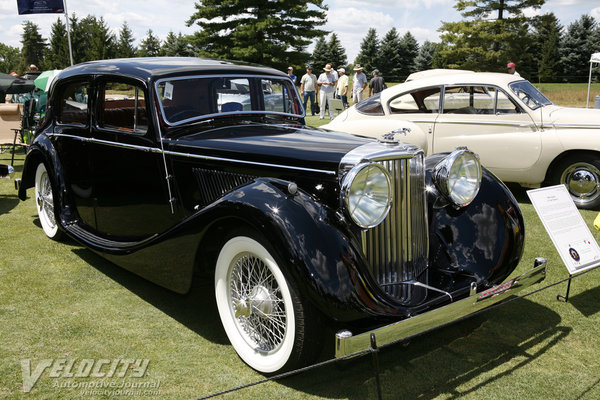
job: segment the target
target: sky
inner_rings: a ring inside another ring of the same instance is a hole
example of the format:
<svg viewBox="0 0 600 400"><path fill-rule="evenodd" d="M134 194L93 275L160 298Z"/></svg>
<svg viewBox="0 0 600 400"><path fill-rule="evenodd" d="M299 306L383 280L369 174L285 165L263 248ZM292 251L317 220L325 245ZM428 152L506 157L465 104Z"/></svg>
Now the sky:
<svg viewBox="0 0 600 400"><path fill-rule="evenodd" d="M402 36L409 30L419 43L439 40L438 30L442 22L451 22L460 20L461 16L453 7L457 0L324 0L328 8L328 21L324 29L336 33L346 51L349 63L353 62L360 50L360 44L370 27L374 27L380 39L394 26ZM116 35L125 20L133 32L137 45L146 35L149 29L163 41L169 32L190 34L197 30L193 27L187 27L185 22L195 11L193 0L66 0L66 6L69 14L75 13L79 19L89 15L103 18ZM41 14L19 16L17 10L17 0L0 0L0 42L15 47L21 47L22 23L28 19L38 25L44 38L49 38L51 26L57 19L57 15ZM548 0L540 10L526 10L528 16L553 12L559 19L565 28L584 14L592 15L600 24L600 2L596 0Z"/></svg>

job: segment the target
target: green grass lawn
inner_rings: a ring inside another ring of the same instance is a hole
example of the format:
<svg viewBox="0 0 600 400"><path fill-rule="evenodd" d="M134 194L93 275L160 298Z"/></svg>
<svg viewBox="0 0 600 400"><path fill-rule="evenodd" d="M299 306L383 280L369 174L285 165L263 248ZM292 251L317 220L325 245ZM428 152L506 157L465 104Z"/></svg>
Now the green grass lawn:
<svg viewBox="0 0 600 400"><path fill-rule="evenodd" d="M19 202L9 179L0 180L0 398L43 399L88 398L111 398L110 392L85 395L83 389L63 387L80 383L88 384L149 382L160 385L154 392L131 394L129 398L191 399L263 379L240 361L229 344L220 325L212 296L212 282L200 283L185 297L167 291L119 268L72 241L56 242L47 239L39 226L33 199ZM596 399L600 397L600 271L593 271L573 281L570 304L556 300L556 294L566 292L566 283L415 339L408 346L396 345L382 349L380 355L381 377L384 399ZM376 387L370 357L362 357L337 366L322 368L277 382L271 382L223 396L229 399L317 399L376 399ZM51 377L51 370L46 370L30 393L23 393L21 361L31 359L32 369L45 359L85 360L148 359L149 364L144 378L81 378ZM515 274L530 269L536 255L549 258L547 281L537 287L564 279L568 275L523 190L516 186L515 191L525 214L527 241L523 259ZM583 211L583 216L590 226L597 212ZM20 174L22 161L18 161L16 168Z"/></svg>

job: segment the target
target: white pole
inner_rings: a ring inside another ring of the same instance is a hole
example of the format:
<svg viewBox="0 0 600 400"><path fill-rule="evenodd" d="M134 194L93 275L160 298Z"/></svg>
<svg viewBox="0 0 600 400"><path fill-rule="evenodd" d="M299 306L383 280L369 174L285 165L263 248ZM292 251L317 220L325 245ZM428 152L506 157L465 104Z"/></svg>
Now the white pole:
<svg viewBox="0 0 600 400"><path fill-rule="evenodd" d="M64 0L64 9L66 21L67 32L69 49L70 61L71 66L74 64L72 50L71 40L70 31L69 16L67 10L67 0Z"/></svg>
<svg viewBox="0 0 600 400"><path fill-rule="evenodd" d="M590 67L589 76L588 87L586 103L586 108L589 108L589 100L590 94L591 78L592 72L593 62L594 61L590 60Z"/></svg>

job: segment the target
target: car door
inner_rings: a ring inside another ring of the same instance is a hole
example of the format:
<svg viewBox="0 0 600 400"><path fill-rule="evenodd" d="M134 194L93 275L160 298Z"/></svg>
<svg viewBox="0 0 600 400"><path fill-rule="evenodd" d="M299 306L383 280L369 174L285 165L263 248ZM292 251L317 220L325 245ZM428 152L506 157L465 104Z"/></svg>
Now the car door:
<svg viewBox="0 0 600 400"><path fill-rule="evenodd" d="M444 87L442 110L435 122L433 141L434 152L445 152L454 150L458 146L465 146L479 154L483 165L493 170L502 179L505 172L510 175L511 171L526 170L536 163L541 153L541 138L539 129L529 115L502 90L492 85L459 85Z"/></svg>
<svg viewBox="0 0 600 400"><path fill-rule="evenodd" d="M172 213L169 192L167 188L165 166L159 140L153 127L147 102L148 97L145 85L139 82L113 78L99 78L96 82L97 94L92 136L94 179L94 189L96 200L95 208L97 223L97 231L101 236L126 240L142 239L163 232L176 223L177 219Z"/></svg>
<svg viewBox="0 0 600 400"><path fill-rule="evenodd" d="M55 109L53 131L50 136L57 154L62 171L56 173L63 173L70 196L78 215L70 216L92 229L96 227L96 223L94 210L95 204L92 187L93 180L92 176L93 172L89 140L91 136L90 113L89 103L92 93L91 77L65 81L55 88Z"/></svg>

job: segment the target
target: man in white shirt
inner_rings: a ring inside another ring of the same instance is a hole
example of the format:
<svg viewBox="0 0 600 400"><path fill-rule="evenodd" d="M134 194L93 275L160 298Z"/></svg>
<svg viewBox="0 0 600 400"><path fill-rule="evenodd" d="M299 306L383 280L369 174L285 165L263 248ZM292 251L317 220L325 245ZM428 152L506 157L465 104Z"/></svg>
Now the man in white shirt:
<svg viewBox="0 0 600 400"><path fill-rule="evenodd" d="M357 103L363 100L363 92L367 85L367 80L366 75L362 72L364 68L359 65L361 64L357 64L354 68L355 74L353 80L352 93L353 103Z"/></svg>
<svg viewBox="0 0 600 400"><path fill-rule="evenodd" d="M317 80L316 76L312 72L312 67L306 67L306 74L303 75L300 82L300 94L303 99L303 105L306 112L308 113L307 104L308 99L310 99L311 105L311 110L313 117L316 113L316 109L315 105L316 97L315 97L317 86Z"/></svg>
<svg viewBox="0 0 600 400"><path fill-rule="evenodd" d="M332 72L331 64L327 64L324 69L324 72L318 77L317 84L319 87L320 119L324 119L325 110L330 99L333 99L335 89L337 81L335 76ZM330 119L334 119L334 114L333 109L331 105L329 105L329 111Z"/></svg>

